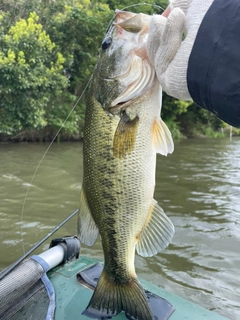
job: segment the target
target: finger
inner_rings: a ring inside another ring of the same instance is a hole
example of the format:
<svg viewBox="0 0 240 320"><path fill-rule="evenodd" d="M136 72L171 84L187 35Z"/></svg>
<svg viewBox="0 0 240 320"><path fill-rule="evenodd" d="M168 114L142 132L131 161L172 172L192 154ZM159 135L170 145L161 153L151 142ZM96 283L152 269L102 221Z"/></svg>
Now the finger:
<svg viewBox="0 0 240 320"><path fill-rule="evenodd" d="M162 13L162 16L167 18L169 16L171 9L170 11L170 7L165 8L167 9Z"/></svg>
<svg viewBox="0 0 240 320"><path fill-rule="evenodd" d="M182 41L183 29L185 21L185 16L182 10L176 7L170 14L167 20L162 36L160 45L155 56L154 64L156 70L158 74L164 73L168 67L170 63L174 58L180 46Z"/></svg>
<svg viewBox="0 0 240 320"><path fill-rule="evenodd" d="M191 100L191 98L188 90L187 81L187 75L188 61L191 50L191 41L189 42L185 39L182 43L176 55L167 68L165 73L158 76L159 83L161 84L163 88L169 95L182 100Z"/></svg>
<svg viewBox="0 0 240 320"><path fill-rule="evenodd" d="M167 21L168 20L164 17L160 15L153 15L149 26L149 33L147 44L147 54L151 63L154 64L154 59L159 46L160 46L161 39L164 28Z"/></svg>

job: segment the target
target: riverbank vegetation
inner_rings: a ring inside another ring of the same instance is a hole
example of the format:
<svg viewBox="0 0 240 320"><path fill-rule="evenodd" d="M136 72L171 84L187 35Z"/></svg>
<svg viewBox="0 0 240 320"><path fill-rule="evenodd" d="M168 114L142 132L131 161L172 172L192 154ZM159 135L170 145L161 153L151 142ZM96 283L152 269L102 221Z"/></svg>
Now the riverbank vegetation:
<svg viewBox="0 0 240 320"><path fill-rule="evenodd" d="M88 82L96 62L99 48L105 32L113 16L115 8L121 8L131 5L131 0L103 0L99 2L87 0L2 0L0 6L0 141L10 140L15 141L44 141L52 139L63 125L63 128L56 139L67 140L81 139L84 122L85 102L85 96L77 102ZM175 137L215 135L216 133L225 134L225 124L213 115L191 103L173 99L164 94L162 116ZM157 6L139 5L128 9L129 11L153 14L163 12ZM164 9L169 1L164 0L157 2L151 0L147 3L161 5ZM72 109L76 103L76 108Z"/></svg>

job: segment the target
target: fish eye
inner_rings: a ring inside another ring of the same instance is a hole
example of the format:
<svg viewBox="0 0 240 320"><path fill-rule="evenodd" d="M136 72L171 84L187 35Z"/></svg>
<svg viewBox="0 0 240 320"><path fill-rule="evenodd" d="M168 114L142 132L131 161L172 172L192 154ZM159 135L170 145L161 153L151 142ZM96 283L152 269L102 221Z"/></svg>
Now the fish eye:
<svg viewBox="0 0 240 320"><path fill-rule="evenodd" d="M109 48L112 42L112 38L110 37L106 37L102 43L102 49L105 50Z"/></svg>

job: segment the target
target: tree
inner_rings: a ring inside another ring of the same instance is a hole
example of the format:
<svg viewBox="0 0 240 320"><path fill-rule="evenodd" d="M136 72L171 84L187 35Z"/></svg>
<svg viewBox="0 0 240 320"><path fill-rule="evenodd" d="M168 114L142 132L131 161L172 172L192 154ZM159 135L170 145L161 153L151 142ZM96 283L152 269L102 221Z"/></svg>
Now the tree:
<svg viewBox="0 0 240 320"><path fill-rule="evenodd" d="M66 59L64 66L65 71L70 79L70 84L69 91L73 94L78 95L83 89L87 83L95 65L100 47L109 22L112 17L112 13L107 5L98 3L94 4L89 0L80 1L72 6L68 5L64 6L64 11L55 13L45 27L52 39Z"/></svg>
<svg viewBox="0 0 240 320"><path fill-rule="evenodd" d="M48 125L57 130L68 115L77 99L83 92L90 78L96 62L100 46L108 25L109 21L112 17L112 13L109 9L108 5L97 3L88 0L80 1L75 1L74 5L67 4L62 8L55 11L53 7L51 9L51 19L47 19L45 23L45 27L49 35L65 58L64 67L64 71L69 80L69 85L68 90L64 92L58 100L55 99L51 102L59 107L49 108L46 114ZM85 108L85 101L83 97L80 103L77 104L69 119L69 121L65 123L62 131L63 135L69 134L74 135L79 133L83 127Z"/></svg>
<svg viewBox="0 0 240 320"><path fill-rule="evenodd" d="M135 13L139 13L141 12L147 14L160 13L164 10L160 8L166 8L168 3L168 1L167 0L159 1L150 0L146 3L140 2L141 3L132 2L128 0L106 0L106 2L109 6L111 10L116 10L116 9L128 11L131 11Z"/></svg>
<svg viewBox="0 0 240 320"><path fill-rule="evenodd" d="M105 33L114 16L114 9L123 9L137 13L141 12L150 14L161 13L168 5L169 0L150 0L149 5L143 4L132 5L131 0L102 0L100 4L97 0L19 0L2 0L0 4L0 133L11 136L18 134L27 139L29 131L41 139L52 139L63 124L61 135L66 139L77 136L82 129L84 121L85 102L83 98L72 111L74 105L88 83L97 59L99 49ZM187 135L193 127L199 132L204 133L204 127L217 129L223 124L205 112L187 102L176 100L164 94L163 99L162 116L175 136L180 136L179 129ZM71 111L67 122L64 121ZM22 133L26 131L26 136Z"/></svg>
<svg viewBox="0 0 240 320"><path fill-rule="evenodd" d="M50 97L59 95L68 84L68 80L63 74L63 65L65 60L62 54L55 49L55 45L39 23L37 14L32 12L27 20L21 19L9 28L8 25L8 18L9 14L3 12L0 16L0 31L1 29L0 39L0 133L8 134L13 134L23 130L35 128L43 128L46 124L44 117L45 109L48 104Z"/></svg>
<svg viewBox="0 0 240 320"><path fill-rule="evenodd" d="M107 4L94 3L88 0L71 1L65 0L54 1L48 0L40 1L34 0L30 2L26 0L19 1L9 0L1 2L0 7L4 11L1 16L1 44L0 48L1 56L0 74L2 75L1 92L0 133L11 134L31 129L45 128L44 134L52 136L62 125L88 81L97 59L98 51L109 21L112 14ZM83 100L71 114L62 131L65 136L77 133L83 122L85 105ZM39 14L40 18L35 14L31 12L35 8ZM41 45L45 38L45 46ZM31 19L35 20L30 23Z"/></svg>

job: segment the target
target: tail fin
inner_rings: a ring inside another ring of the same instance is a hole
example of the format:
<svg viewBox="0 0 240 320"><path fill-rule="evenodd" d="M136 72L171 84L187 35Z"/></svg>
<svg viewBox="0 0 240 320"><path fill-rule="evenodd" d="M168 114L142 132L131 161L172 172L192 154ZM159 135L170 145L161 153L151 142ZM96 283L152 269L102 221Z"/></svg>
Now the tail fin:
<svg viewBox="0 0 240 320"><path fill-rule="evenodd" d="M153 320L154 318L147 300L147 298L141 285L136 278L131 279L128 283L121 284L117 284L109 280L106 274L103 270L95 290L87 308L82 314L87 316L91 318L100 319L110 319L115 316L122 311L124 311L128 319L137 320Z"/></svg>

